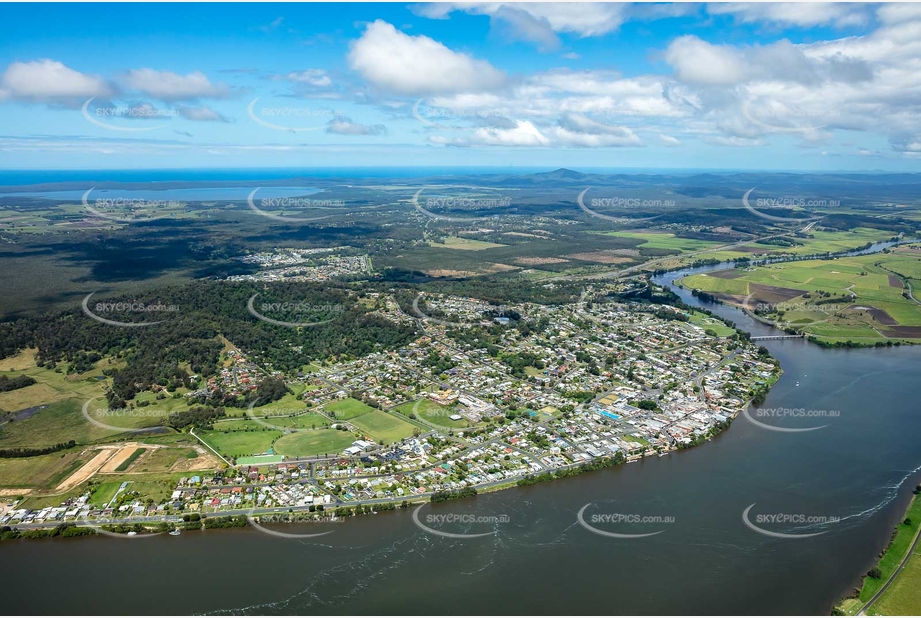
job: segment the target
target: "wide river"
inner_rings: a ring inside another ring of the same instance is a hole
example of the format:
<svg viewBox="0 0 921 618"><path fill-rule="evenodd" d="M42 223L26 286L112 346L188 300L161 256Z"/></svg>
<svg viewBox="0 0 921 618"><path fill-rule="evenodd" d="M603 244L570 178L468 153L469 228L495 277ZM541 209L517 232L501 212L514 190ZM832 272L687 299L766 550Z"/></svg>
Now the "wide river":
<svg viewBox="0 0 921 618"><path fill-rule="evenodd" d="M284 533L330 531L326 536L304 539L278 538L255 529L219 530L141 539L96 538L5 542L1 544L5 613L143 613L367 614L826 614L873 564L921 477L921 411L917 402L921 347L828 351L799 339L764 342L786 371L760 408L822 410L826 417L757 418L766 423L793 428L825 426L818 430L792 433L767 430L740 416L724 434L699 447L569 479L480 496L474 499L423 507L419 521L445 532L493 532L476 538L443 538L415 527L411 510L364 516L336 524L280 527ZM778 333L728 306L709 306L755 335ZM629 539L595 535L577 523L577 512L590 502L584 519L597 528L620 533L661 532L652 536ZM754 503L749 520L770 531L818 536L778 538L757 533L743 523L742 512ZM604 522L599 517L616 513L663 518L654 524ZM446 523L432 520L432 514L491 517L487 520ZM770 523L757 515L791 516L795 521ZM667 284L687 271L656 278ZM825 522L800 522L799 517L825 517ZM699 304L688 292L676 290L690 304Z"/></svg>

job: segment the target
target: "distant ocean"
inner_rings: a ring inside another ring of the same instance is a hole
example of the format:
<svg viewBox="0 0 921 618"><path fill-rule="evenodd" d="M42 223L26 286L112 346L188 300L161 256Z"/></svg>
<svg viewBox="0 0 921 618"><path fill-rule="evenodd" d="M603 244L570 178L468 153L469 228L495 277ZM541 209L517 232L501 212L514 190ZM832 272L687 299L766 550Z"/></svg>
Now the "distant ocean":
<svg viewBox="0 0 921 618"><path fill-rule="evenodd" d="M187 181L205 182L210 181L242 181L296 178L337 178L385 177L402 178L439 175L468 174L523 174L549 171L553 168L508 167L371 167L337 168L258 168L236 169L157 169L143 170L139 169L121 170L0 170L0 187L65 182L154 182Z"/></svg>

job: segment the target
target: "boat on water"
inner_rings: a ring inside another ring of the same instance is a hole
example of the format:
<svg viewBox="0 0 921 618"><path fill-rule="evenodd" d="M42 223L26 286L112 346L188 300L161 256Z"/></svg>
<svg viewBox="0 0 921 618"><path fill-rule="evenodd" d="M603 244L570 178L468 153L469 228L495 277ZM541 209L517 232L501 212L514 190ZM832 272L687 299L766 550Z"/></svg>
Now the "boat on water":
<svg viewBox="0 0 921 618"><path fill-rule="evenodd" d="M169 533L169 535L174 536L179 536L181 533L180 529L177 528L172 530Z"/></svg>
<svg viewBox="0 0 921 618"><path fill-rule="evenodd" d="M129 531L127 534L127 536L136 536L137 534L137 532L135 531Z"/></svg>

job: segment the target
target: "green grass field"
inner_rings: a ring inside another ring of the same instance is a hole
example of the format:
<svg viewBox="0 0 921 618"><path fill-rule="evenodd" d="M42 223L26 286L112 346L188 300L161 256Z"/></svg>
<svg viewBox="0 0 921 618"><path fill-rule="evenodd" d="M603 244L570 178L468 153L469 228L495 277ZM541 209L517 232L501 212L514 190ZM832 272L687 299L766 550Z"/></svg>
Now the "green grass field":
<svg viewBox="0 0 921 618"><path fill-rule="evenodd" d="M744 296L749 295L749 282L741 278L733 279L724 279L706 274L699 274L686 277L681 280L681 284L688 289L698 289L706 292Z"/></svg>
<svg viewBox="0 0 921 618"><path fill-rule="evenodd" d="M878 592L895 570L904 557L921 523L921 501L915 496L903 520L908 517L911 521L911 525L899 524L896 529L897 533L891 545L877 565L881 573L880 579L864 577L863 584L857 599L845 600L840 606L848 615L853 615ZM882 596L867 612L872 615L918 615L921 610L921 562L915 554L903 571Z"/></svg>
<svg viewBox="0 0 921 618"><path fill-rule="evenodd" d="M752 283L801 291L802 295L783 301L766 301L757 293L751 304L755 307L760 301L780 305L784 313L779 319L784 323L831 342L852 340L872 343L889 339L906 340L913 336L904 332L893 334L892 326L921 326L921 305L904 297L901 285L893 285L886 269L895 270L894 264L908 271L916 266L921 269L921 258L892 253L822 260L810 260L773 264L744 271L736 279L725 279L705 274L686 277L681 281L685 288L744 298L757 290ZM873 315L873 308L883 311L898 324L892 325L885 316ZM819 304L819 300L828 300L828 304Z"/></svg>
<svg viewBox="0 0 921 618"><path fill-rule="evenodd" d="M636 247L642 248L676 250L684 253L700 251L726 244L720 242L681 238L669 233L616 232L610 232L605 234L608 235L623 238L635 239L645 241Z"/></svg>
<svg viewBox="0 0 921 618"><path fill-rule="evenodd" d="M401 405L395 408L396 411L408 417L415 412L417 417L434 425L450 429L463 429L473 425L465 419L457 421L450 419L449 416L454 413L451 409L440 405L433 401L424 398L414 402L409 402Z"/></svg>
<svg viewBox="0 0 921 618"><path fill-rule="evenodd" d="M375 440L387 444L412 436L416 427L412 424L386 412L375 410L349 421Z"/></svg>
<svg viewBox="0 0 921 618"><path fill-rule="evenodd" d="M263 453L273 446L274 441L282 435L281 431L261 428L255 431L226 431L216 430L197 433L218 452L225 456L235 457L253 455Z"/></svg>
<svg viewBox="0 0 921 618"><path fill-rule="evenodd" d="M352 398L348 398L342 400L326 404L324 408L332 416L338 420L350 420L367 413L374 409L362 402Z"/></svg>
<svg viewBox="0 0 921 618"><path fill-rule="evenodd" d="M727 337L735 334L735 330L727 326L720 320L698 312L692 312L690 319L690 323L705 329L714 331L720 337Z"/></svg>
<svg viewBox="0 0 921 618"><path fill-rule="evenodd" d="M275 444L274 451L279 454L294 457L311 456L315 455L340 453L355 441L356 437L351 432L329 429L321 429L313 431L306 431L291 433L279 439Z"/></svg>
<svg viewBox="0 0 921 618"><path fill-rule="evenodd" d="M80 449L64 453L56 453L26 458L0 458L0 487L9 488L50 488L55 486L75 470L85 463L89 459L80 456Z"/></svg>
<svg viewBox="0 0 921 618"><path fill-rule="evenodd" d="M105 482L98 485L90 496L90 501L94 506L101 507L107 504L115 495L121 485L121 482Z"/></svg>

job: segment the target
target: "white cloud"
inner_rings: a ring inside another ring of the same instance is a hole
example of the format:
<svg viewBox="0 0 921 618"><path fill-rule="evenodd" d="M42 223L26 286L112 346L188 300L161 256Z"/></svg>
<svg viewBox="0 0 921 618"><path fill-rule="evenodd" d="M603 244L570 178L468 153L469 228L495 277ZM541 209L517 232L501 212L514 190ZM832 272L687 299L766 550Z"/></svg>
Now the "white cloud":
<svg viewBox="0 0 921 618"><path fill-rule="evenodd" d="M392 24L378 20L368 26L362 36L352 43L348 58L351 67L370 83L383 90L405 95L444 94L490 90L503 84L505 75L486 61L476 59L466 54L453 51L439 42L425 36L411 36L399 31Z"/></svg>
<svg viewBox="0 0 921 618"><path fill-rule="evenodd" d="M201 98L224 98L230 94L228 85L221 83L213 84L202 72L198 71L183 75L168 71L159 71L147 68L129 70L125 78L126 85L132 89L162 100L171 101L193 100Z"/></svg>
<svg viewBox="0 0 921 618"><path fill-rule="evenodd" d="M455 11L463 11L474 14L503 17L502 12L509 9L525 13L536 21L543 21L555 32L573 33L583 37L603 35L616 30L626 20L627 6L623 3L577 2L568 3L544 2L509 3L503 2L447 2L418 5L413 9L420 15L436 19L443 19Z"/></svg>
<svg viewBox="0 0 921 618"><path fill-rule="evenodd" d="M327 133L346 135L382 135L387 133L385 126L380 124L374 125L366 125L353 122L350 118L343 116L339 116L332 119L328 124L326 130Z"/></svg>
<svg viewBox="0 0 921 618"><path fill-rule="evenodd" d="M295 82L317 87L328 87L333 83L324 69L308 69L300 72L291 72L285 75L284 79Z"/></svg>
<svg viewBox="0 0 921 618"><path fill-rule="evenodd" d="M729 14L734 16L736 20L742 23L771 23L783 26L810 27L829 25L837 27L862 26L869 22L870 13L866 5L859 3L803 2L748 2L744 3L713 3L707 5L707 11L712 15Z"/></svg>
<svg viewBox="0 0 921 618"><path fill-rule="evenodd" d="M695 84L724 85L737 84L745 75L746 68L736 50L729 46L713 45L693 35L687 35L675 39L669 46L665 53L665 60L675 71L678 78L682 81Z"/></svg>
<svg viewBox="0 0 921 618"><path fill-rule="evenodd" d="M659 134L660 139L666 146L673 147L678 146L682 143L678 139L672 136L665 134Z"/></svg>
<svg viewBox="0 0 921 618"><path fill-rule="evenodd" d="M631 129L626 127L606 124L580 114L568 114L561 118L558 126L549 129L549 135L553 136L559 145L579 147L611 147L640 146L641 142Z"/></svg>
<svg viewBox="0 0 921 618"><path fill-rule="evenodd" d="M508 146L524 147L549 146L550 142L530 121L516 121L515 126L511 128L481 127L475 131L470 141L475 145Z"/></svg>
<svg viewBox="0 0 921 618"><path fill-rule="evenodd" d="M106 80L100 77L83 73L70 68L60 62L49 59L11 63L0 77L0 100L8 99L22 101L70 105L74 105L92 97L103 97L113 95L113 89Z"/></svg>
<svg viewBox="0 0 921 618"><path fill-rule="evenodd" d="M203 122L229 122L229 119L207 106L195 107L181 106L177 108L179 115L188 120Z"/></svg>

